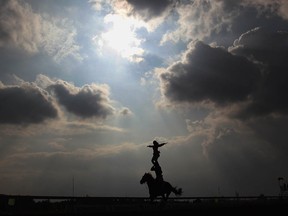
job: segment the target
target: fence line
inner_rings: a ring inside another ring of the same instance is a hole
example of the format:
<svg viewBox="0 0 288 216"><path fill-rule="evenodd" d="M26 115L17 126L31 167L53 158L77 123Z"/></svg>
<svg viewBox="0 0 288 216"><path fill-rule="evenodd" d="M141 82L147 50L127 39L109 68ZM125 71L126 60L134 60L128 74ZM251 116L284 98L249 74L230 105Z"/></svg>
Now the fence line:
<svg viewBox="0 0 288 216"><path fill-rule="evenodd" d="M136 201L148 201L150 197L112 197L82 196L47 196L21 195L0 195L0 198L5 198L3 197L14 199L20 198L21 199L45 200L79 200L88 199L92 200L113 201L115 202L120 201L129 201L127 200ZM168 200L173 201L173 200L177 201L181 201L206 200L245 200L266 199L270 199L268 200L283 198L280 196L267 196L261 195L259 196L215 196L205 197L199 196L177 197L169 197ZM157 200L161 199L160 197L155 200Z"/></svg>

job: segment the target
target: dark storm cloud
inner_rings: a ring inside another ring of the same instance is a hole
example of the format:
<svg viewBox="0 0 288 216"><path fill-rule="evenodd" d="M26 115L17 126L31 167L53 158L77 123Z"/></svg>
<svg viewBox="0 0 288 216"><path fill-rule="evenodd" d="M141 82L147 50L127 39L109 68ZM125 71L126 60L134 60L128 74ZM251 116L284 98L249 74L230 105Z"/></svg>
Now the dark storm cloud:
<svg viewBox="0 0 288 216"><path fill-rule="evenodd" d="M243 5L246 6L253 6L257 8L260 12L271 12L275 14L276 14L284 19L288 20L288 4L287 0L241 0Z"/></svg>
<svg viewBox="0 0 288 216"><path fill-rule="evenodd" d="M40 123L48 119L52 119L57 117L57 110L45 92L36 87L25 85L27 86L3 87L0 88L0 99L1 103L0 110L0 124L21 124Z"/></svg>
<svg viewBox="0 0 288 216"><path fill-rule="evenodd" d="M235 41L232 47L230 47L230 51L234 54L241 55L246 57L251 58L266 64L268 67L273 66L277 66L281 68L279 69L284 69L288 67L286 63L288 54L288 32L282 31L270 31L264 28L260 28L258 27L247 32L241 35L239 39L235 40Z"/></svg>
<svg viewBox="0 0 288 216"><path fill-rule="evenodd" d="M150 31L154 31L161 23L165 22L165 18L171 14L170 12L178 5L178 0L155 0L151 1L141 0L112 0L108 1L100 0L90 0L89 2L92 4L94 9L99 10L104 10L108 4L112 10L110 14L117 14L125 17L126 16L135 18L143 21L147 23L146 27Z"/></svg>
<svg viewBox="0 0 288 216"><path fill-rule="evenodd" d="M143 0L126 0L129 4L133 6L133 12L142 16L149 20L152 16L153 17L161 16L164 11L165 11L172 5L174 1L172 0L155 0L151 1Z"/></svg>
<svg viewBox="0 0 288 216"><path fill-rule="evenodd" d="M261 80L259 80L259 88L252 98L253 100L250 106L241 114L246 115L266 115L272 113L277 113L288 114L288 101L286 95L288 91L288 66L287 62L288 56L288 32L280 31L268 31L262 28L256 28L242 35L239 39L234 42L234 46L229 49L234 54L244 56L255 62L262 71L263 76Z"/></svg>
<svg viewBox="0 0 288 216"><path fill-rule="evenodd" d="M191 103L196 102L211 101L216 103L216 105L232 105L238 102L246 102L246 105L239 109L235 115L240 118L249 118L255 116L259 116L268 115L273 113L284 114L288 114L288 102L285 95L288 90L288 67L287 63L288 55L288 33L283 31L272 31L262 28L256 28L242 35L239 39L235 40L234 45L227 50L219 48L213 48L201 42L198 42L188 49L183 60L172 65L165 72L160 75L163 93L171 102L187 102Z"/></svg>
<svg viewBox="0 0 288 216"><path fill-rule="evenodd" d="M113 113L114 109L110 104L109 95L109 88L105 85L96 85L94 84L90 85L86 85L81 88L76 87L63 81L59 81L48 88L53 89L55 94L58 99L58 102L66 108L66 110L74 114L83 118L95 117L104 118Z"/></svg>
<svg viewBox="0 0 288 216"><path fill-rule="evenodd" d="M207 100L214 102L219 105L231 102L235 102L245 100L254 91L257 86L257 81L260 74L258 69L250 62L246 58L233 55L221 48L213 48L201 42L195 42L185 54L185 59L172 65L168 70L160 75L160 79L163 87L164 95L174 102L199 102Z"/></svg>

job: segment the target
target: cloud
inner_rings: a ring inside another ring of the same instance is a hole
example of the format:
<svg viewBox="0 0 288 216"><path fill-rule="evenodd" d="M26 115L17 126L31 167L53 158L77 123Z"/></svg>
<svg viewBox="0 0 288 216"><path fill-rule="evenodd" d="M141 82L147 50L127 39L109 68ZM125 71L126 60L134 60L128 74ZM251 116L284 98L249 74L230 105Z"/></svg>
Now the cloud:
<svg viewBox="0 0 288 216"><path fill-rule="evenodd" d="M261 62L269 66L275 66L277 65L281 67L287 67L285 63L286 63L286 59L288 51L288 47L287 43L288 33L287 31L271 31L265 28L258 27L243 34L237 39L234 42L233 46L230 47L229 50L231 53L239 55L244 56L253 60Z"/></svg>
<svg viewBox="0 0 288 216"><path fill-rule="evenodd" d="M172 0L157 0L153 1L137 0L111 0L107 1L99 0L90 0L89 2L95 10L100 11L105 14L103 20L105 24L108 24L108 30L94 36L92 40L97 47L97 50L100 55L111 55L111 51L132 62L142 62L144 59L144 50L141 46L145 40L140 35L142 34L137 30L145 29L150 32L154 31L159 25L165 22L165 18L168 17L175 4L176 1Z"/></svg>
<svg viewBox="0 0 288 216"><path fill-rule="evenodd" d="M61 80L59 80L54 84L49 86L49 89L53 90L58 100L59 104L65 107L68 112L72 113L77 116L84 118L88 118L93 117L106 119L105 118L109 115L113 114L114 110L111 104L109 97L109 88L107 85L87 84L80 88L76 87L71 84Z"/></svg>
<svg viewBox="0 0 288 216"><path fill-rule="evenodd" d="M282 18L287 20L288 18L288 2L285 0L243 0L242 6L243 5L248 6L252 6L256 7L259 11L265 12L266 11L278 14Z"/></svg>
<svg viewBox="0 0 288 216"><path fill-rule="evenodd" d="M217 187L221 188L221 195L233 194L237 191L244 195L259 195L260 193L277 194L277 178L279 174L285 172L285 163L288 159L283 157L284 152L278 152L277 146L262 139L261 132L256 135L252 132L250 128L238 121L221 116L222 113L212 113L204 120L198 121L187 121L187 126L191 127L191 134L184 136L172 137L168 139L168 145L161 149L161 158L164 177L174 182L179 182L178 185L183 187L185 194L189 193L209 196L219 194ZM274 137L268 131L266 136ZM277 158L281 156L282 162ZM259 181L253 181L256 179L262 179Z"/></svg>
<svg viewBox="0 0 288 216"><path fill-rule="evenodd" d="M37 43L39 43L41 39L39 33L41 22L41 17L38 15L33 13L31 7L27 4L20 4L19 1L11 0L13 1L5 0L1 1L0 8L1 17L0 26L1 31L0 38L0 47L7 46L14 46L19 47L29 52L34 53L38 51L38 47Z"/></svg>
<svg viewBox="0 0 288 216"><path fill-rule="evenodd" d="M233 18L237 16L238 12L235 8L237 4L233 1L228 1L218 0L214 1L206 0L197 0L193 1L189 1L186 3L179 4L176 8L176 11L179 16L177 23L177 28L164 34L161 41L161 44L171 40L172 41L177 42L180 40L187 42L188 41L197 39L202 40L208 37L213 33L219 33L223 28L228 29L230 28Z"/></svg>
<svg viewBox="0 0 288 216"><path fill-rule="evenodd" d="M143 22L137 20L129 17L124 17L118 14L109 14L104 17L104 23L110 26L109 30L102 33L93 37L93 43L97 46L97 50L100 55L105 55L109 56L113 53L122 57L132 62L140 62L144 60L143 56L144 54L144 49L141 48L141 44L145 41L141 38L138 38L136 31L143 26Z"/></svg>
<svg viewBox="0 0 288 216"><path fill-rule="evenodd" d="M287 158L287 125L288 109L286 97L288 78L287 74L288 68L287 62L288 56L288 33L284 31L273 31L268 28L255 28L243 34L227 49L207 45L202 42L191 43L181 60L158 72L163 97L174 105L187 105L181 110L186 116L191 115L195 119L186 119L187 130L190 134L176 141L188 146L179 148L194 149L187 152L188 156L195 153L195 143L200 143L202 152L213 166L213 176L220 176L221 182L225 180L225 189L238 190L246 194L267 192L273 194L275 190L271 185L279 175L284 175ZM213 109L207 110L208 114L204 118L194 117L193 108L209 100L214 103ZM254 179L262 179L257 185L253 183ZM204 169L209 170L209 166ZM220 180L216 178L215 182Z"/></svg>
<svg viewBox="0 0 288 216"><path fill-rule="evenodd" d="M200 120L194 120L186 119L187 130L189 131L190 135L188 136L191 140L195 139L199 139L203 150L203 154L209 159L209 154L214 152L210 152L211 145L215 144L217 142L223 138L232 134L236 134L240 136L245 136L251 133L250 129L242 122L237 119L232 118L228 115L226 109L215 109L209 113L206 117Z"/></svg>
<svg viewBox="0 0 288 216"><path fill-rule="evenodd" d="M165 11L169 9L170 8L168 7L172 5L174 1L172 0L156 0L152 1L140 0L125 0L133 7L132 9L132 13L137 14L138 14L147 20L151 19L151 17L157 17L162 15Z"/></svg>
<svg viewBox="0 0 288 216"><path fill-rule="evenodd" d="M288 54L288 32L280 31L273 31L263 28L255 28L241 35L228 50L217 47L212 47L201 42L191 42L181 61L174 63L165 70L158 72L161 87L162 95L167 99L174 104L212 102L218 106L226 106L227 113L238 118L245 119L273 114L288 114L288 103L283 96L288 90L287 84L288 78L287 72L288 68L287 62Z"/></svg>
<svg viewBox="0 0 288 216"><path fill-rule="evenodd" d="M163 95L171 101L175 103L192 103L206 101L211 101L218 105L224 105L228 103L239 102L247 99L252 92L256 89L260 73L256 66L245 58L234 55L221 48L214 48L199 41L190 44L189 47L182 60L173 64L165 71L161 72L159 76Z"/></svg>
<svg viewBox="0 0 288 216"><path fill-rule="evenodd" d="M22 124L41 123L49 119L55 119L58 115L57 110L55 106L51 97L43 90L32 85L27 84L20 86L2 86L0 89L0 99L1 103L0 112L0 124Z"/></svg>
<svg viewBox="0 0 288 216"><path fill-rule="evenodd" d="M35 54L42 51L47 54L53 57L55 61L59 62L66 57L71 56L80 61L82 58L79 53L80 47L75 43L76 31L68 20L49 17L50 16L43 16L34 12L29 4L22 1L10 0L5 0L0 2L0 12L1 16L0 23L0 47L3 47L11 49L18 49L23 50L30 54Z"/></svg>
<svg viewBox="0 0 288 216"><path fill-rule="evenodd" d="M175 5L176 1L174 0L156 0L152 1L138 0L111 0L110 3L115 11L116 11L121 14L125 14L129 16L133 16L138 17L144 20L144 21L148 21L155 18L163 16L166 12L171 10L171 8Z"/></svg>
<svg viewBox="0 0 288 216"><path fill-rule="evenodd" d="M262 139L262 135L259 137L253 133L247 134L232 131L231 133L223 135L221 138L215 140L215 141L208 149L209 159L215 166L228 183L225 187L231 186L240 193L251 194L259 194L264 192L271 194L278 193L275 188L277 179L280 173L285 173L285 166L282 165L288 162L286 158L279 157L278 147L273 144L275 143L269 143ZM254 181L255 179L259 179L259 181ZM271 183L273 186L275 182L275 186L271 187Z"/></svg>
<svg viewBox="0 0 288 216"><path fill-rule="evenodd" d="M258 65L262 72L262 78L259 82L259 88L252 98L252 102L242 114L243 116L260 115L266 115L274 113L283 114L288 114L288 105L287 101L283 96L288 90L287 84L288 80L288 76L287 72L288 68L287 62L288 54L288 32L280 31L269 31L264 28L256 28L240 36L240 38L235 41L233 46L229 48L230 52L236 55L240 55L250 59L253 62Z"/></svg>
<svg viewBox="0 0 288 216"><path fill-rule="evenodd" d="M66 113L62 113L64 107L67 112L84 119L92 118L105 119L109 116L116 113L112 102L110 98L110 90L108 85L102 84L87 84L81 87L77 87L74 85L65 81L57 79L50 79L49 77L40 74L37 77L36 81L31 83L26 82L16 76L12 76L14 85L6 85L0 82L0 99L2 104L0 108L0 123L21 124L41 123L48 119L54 119L58 117L65 117ZM121 130L118 128L114 128L106 126L95 126L94 124L93 129L114 130ZM118 112L122 115L129 115L132 113L129 108L124 107Z"/></svg>
<svg viewBox="0 0 288 216"><path fill-rule="evenodd" d="M42 151L33 152L27 151L19 153L14 153L2 159L0 166L1 173L3 174L0 180L3 193L27 194L50 195L54 194L71 195L71 187L67 186L67 182L71 182L72 177L75 177L75 191L75 195L82 196L88 194L94 196L106 196L129 195L134 195L141 194L139 182L142 172L145 168L141 162L144 161L144 157L148 155L140 151L141 149L139 145L128 143L123 143L116 145L102 146L90 149L80 148L73 151L62 151L61 146L65 140L56 140L56 145L60 145L57 151L48 152ZM18 187L20 181L28 187Z"/></svg>
<svg viewBox="0 0 288 216"><path fill-rule="evenodd" d="M142 21L146 22L145 26L149 31L153 30L165 21L165 19L170 13L175 6L177 2L176 0L156 0L152 1L138 0L111 0L107 1L99 0L90 0L89 2L91 3L93 8L98 11L104 10L106 13L113 14L117 14L123 16L132 17Z"/></svg>
<svg viewBox="0 0 288 216"><path fill-rule="evenodd" d="M96 11L101 11L103 8L103 6L105 2L104 0L89 0L89 2Z"/></svg>
<svg viewBox="0 0 288 216"><path fill-rule="evenodd" d="M124 116L128 116L133 115L133 113L129 108L125 107L123 107L119 112L120 115Z"/></svg>
<svg viewBox="0 0 288 216"><path fill-rule="evenodd" d="M56 134L58 133L60 134L73 135L80 134L78 135L85 134L93 134L95 135L97 133L125 133L125 131L121 128L111 126L107 125L99 124L95 124L87 122L72 121L70 122L65 122L56 126L55 131L52 132ZM100 137L99 134L98 137Z"/></svg>
<svg viewBox="0 0 288 216"><path fill-rule="evenodd" d="M172 41L177 42L181 40L185 42L196 39L213 42L218 41L224 44L231 40L231 35L236 35L232 37L238 37L238 34L261 24L269 26L274 20L278 21L281 27L283 20L288 20L288 2L285 0L240 0L235 1L223 0L197 0L193 1L183 1L174 9L178 15L177 22L177 27L165 33L162 38L161 45L168 41ZM272 28L276 26L270 26Z"/></svg>

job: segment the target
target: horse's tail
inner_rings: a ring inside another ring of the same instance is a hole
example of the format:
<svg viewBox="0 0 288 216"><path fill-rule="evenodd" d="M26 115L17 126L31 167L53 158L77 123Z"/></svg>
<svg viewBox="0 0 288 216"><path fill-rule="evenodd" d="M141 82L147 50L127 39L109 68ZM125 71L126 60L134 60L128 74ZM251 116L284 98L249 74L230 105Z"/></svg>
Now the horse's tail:
<svg viewBox="0 0 288 216"><path fill-rule="evenodd" d="M183 188L172 187L172 192L177 196L181 196L183 192L182 189Z"/></svg>

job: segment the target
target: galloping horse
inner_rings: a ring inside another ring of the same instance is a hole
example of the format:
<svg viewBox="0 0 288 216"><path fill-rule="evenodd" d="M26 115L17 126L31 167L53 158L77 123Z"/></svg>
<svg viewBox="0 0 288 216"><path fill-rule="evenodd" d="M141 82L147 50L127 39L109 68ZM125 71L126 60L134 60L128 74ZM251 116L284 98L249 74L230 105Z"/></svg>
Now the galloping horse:
<svg viewBox="0 0 288 216"><path fill-rule="evenodd" d="M177 189L176 187L172 187L171 184L165 181L162 181L160 182L153 178L153 176L149 173L145 173L140 181L140 184L147 183L149 190L150 198L152 202L157 196L162 196L163 200L166 201L171 193L172 192L176 195L178 196L182 194L182 190L181 188Z"/></svg>

